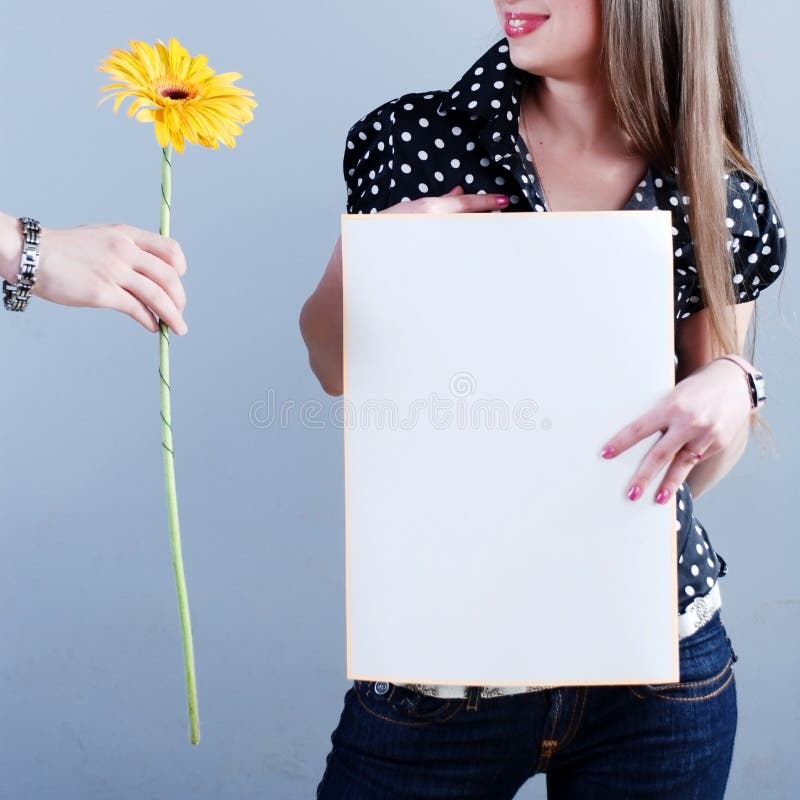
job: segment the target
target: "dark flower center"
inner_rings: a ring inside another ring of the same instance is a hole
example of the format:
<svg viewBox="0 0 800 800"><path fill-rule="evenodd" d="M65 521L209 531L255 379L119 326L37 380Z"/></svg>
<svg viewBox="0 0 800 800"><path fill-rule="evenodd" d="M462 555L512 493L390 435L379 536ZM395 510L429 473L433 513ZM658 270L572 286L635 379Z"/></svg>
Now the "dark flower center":
<svg viewBox="0 0 800 800"><path fill-rule="evenodd" d="M192 95L191 92L184 88L176 86L166 86L159 90L162 97L177 101L189 99Z"/></svg>

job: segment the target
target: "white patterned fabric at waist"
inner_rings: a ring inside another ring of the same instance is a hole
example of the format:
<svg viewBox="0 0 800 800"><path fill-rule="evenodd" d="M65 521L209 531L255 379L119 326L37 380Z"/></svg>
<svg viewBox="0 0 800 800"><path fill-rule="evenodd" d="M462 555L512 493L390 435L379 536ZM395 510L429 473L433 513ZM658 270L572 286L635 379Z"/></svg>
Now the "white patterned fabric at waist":
<svg viewBox="0 0 800 800"><path fill-rule="evenodd" d="M715 612L721 608L721 596L718 582L707 594L694 599L678 617L678 629L679 639L685 638L696 632L711 619ZM450 685L397 684L419 693L444 699L458 699L466 697L470 687ZM480 698L488 699L507 695L542 691L559 687L555 685L546 686L535 686L480 687Z"/></svg>

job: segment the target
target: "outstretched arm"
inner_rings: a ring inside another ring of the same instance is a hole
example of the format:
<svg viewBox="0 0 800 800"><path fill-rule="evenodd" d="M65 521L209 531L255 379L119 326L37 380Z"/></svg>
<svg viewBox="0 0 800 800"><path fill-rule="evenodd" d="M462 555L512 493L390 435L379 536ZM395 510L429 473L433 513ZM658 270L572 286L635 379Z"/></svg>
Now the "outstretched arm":
<svg viewBox="0 0 800 800"><path fill-rule="evenodd" d="M182 314L187 299L180 279L186 271L186 260L179 244L172 239L127 225L109 224L60 229L42 228L38 274L33 294L62 305L112 308L127 314L153 333L158 329L157 319L163 320L178 335L188 331ZM13 284L16 280L22 246L21 226L18 220L5 214L0 214L0 277Z"/></svg>

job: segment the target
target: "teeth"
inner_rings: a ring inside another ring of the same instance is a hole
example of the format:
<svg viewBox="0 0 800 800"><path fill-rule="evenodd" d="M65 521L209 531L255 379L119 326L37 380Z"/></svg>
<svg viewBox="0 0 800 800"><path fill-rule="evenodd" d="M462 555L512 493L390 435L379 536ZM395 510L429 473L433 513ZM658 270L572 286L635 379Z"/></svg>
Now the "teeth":
<svg viewBox="0 0 800 800"><path fill-rule="evenodd" d="M515 28L519 28L523 27L523 20L515 19L511 19L509 22L510 27Z"/></svg>

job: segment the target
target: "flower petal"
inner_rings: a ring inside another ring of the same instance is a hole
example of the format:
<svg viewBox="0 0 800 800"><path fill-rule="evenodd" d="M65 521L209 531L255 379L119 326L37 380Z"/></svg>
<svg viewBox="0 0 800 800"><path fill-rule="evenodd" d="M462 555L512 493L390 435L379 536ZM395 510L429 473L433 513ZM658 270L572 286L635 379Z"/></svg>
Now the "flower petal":
<svg viewBox="0 0 800 800"><path fill-rule="evenodd" d="M159 144L162 148L166 147L170 139L169 130L162 120L157 117L154 121L155 134Z"/></svg>

